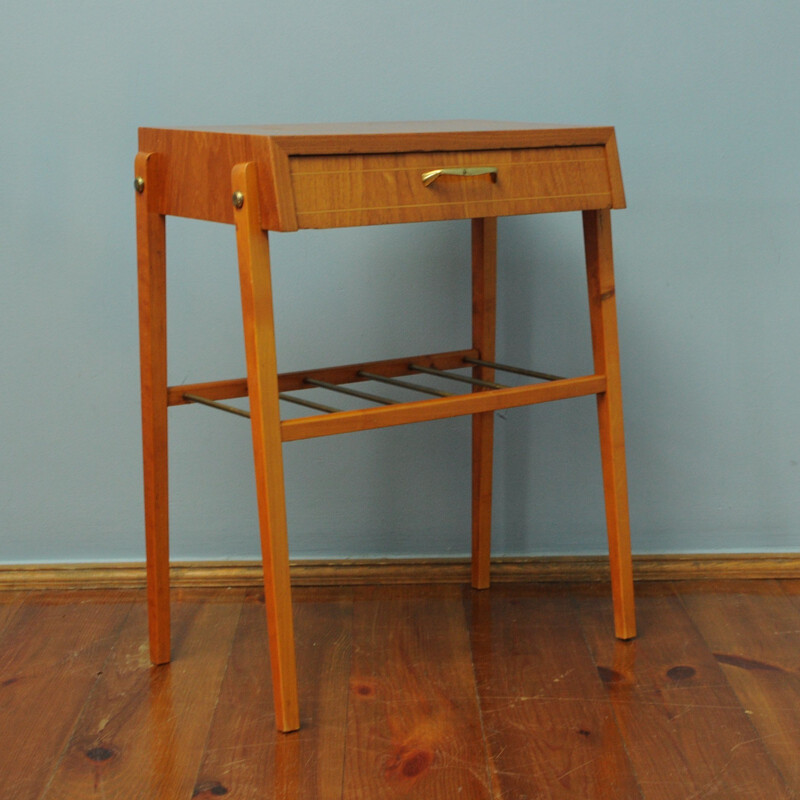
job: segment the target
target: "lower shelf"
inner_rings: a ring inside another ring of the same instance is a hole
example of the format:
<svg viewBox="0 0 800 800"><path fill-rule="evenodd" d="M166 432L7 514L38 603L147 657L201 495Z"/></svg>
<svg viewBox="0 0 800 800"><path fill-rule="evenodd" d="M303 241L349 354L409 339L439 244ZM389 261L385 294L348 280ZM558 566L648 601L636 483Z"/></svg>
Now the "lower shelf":
<svg viewBox="0 0 800 800"><path fill-rule="evenodd" d="M482 391L450 397L401 403L395 405L332 413L324 416L314 416L282 421L281 426L282 441L292 441L328 435L358 431L479 413L605 392L606 380L601 374L574 378L567 378L549 383Z"/></svg>
<svg viewBox="0 0 800 800"><path fill-rule="evenodd" d="M607 388L604 374L564 378L519 367L481 360L475 351L468 350L328 368L300 373L289 373L279 376L280 397L287 402L302 405L322 413L281 421L281 435L283 442L480 413L600 393ZM243 416L250 416L247 411L221 403L220 399L247 396L246 380L175 386L169 389L169 405L200 403ZM289 393L312 388L321 388L333 393L353 395L374 404L366 409L338 410L332 406L308 400ZM427 398L403 402L350 386L365 381L371 381L425 394ZM421 374L432 375L460 386L469 385L468 393L452 394L439 388L409 383L400 377ZM496 371L534 378L542 382L517 386L507 386L496 382L494 376ZM452 371L471 367L473 376L465 376Z"/></svg>

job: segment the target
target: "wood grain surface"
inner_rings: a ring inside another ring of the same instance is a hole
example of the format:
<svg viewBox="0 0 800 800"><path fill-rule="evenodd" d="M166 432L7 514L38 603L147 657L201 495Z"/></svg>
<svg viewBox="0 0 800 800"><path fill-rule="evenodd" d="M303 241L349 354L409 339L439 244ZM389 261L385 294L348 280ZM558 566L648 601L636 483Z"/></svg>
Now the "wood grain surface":
<svg viewBox="0 0 800 800"><path fill-rule="evenodd" d="M777 582L767 581L754 586L745 582L682 584L679 591L682 601L748 716L754 731L752 737L762 740L774 762L795 792L800 784L800 634L800 611L796 602L797 582L780 586Z"/></svg>
<svg viewBox="0 0 800 800"><path fill-rule="evenodd" d="M86 702L47 791L41 796L49 800L92 797L147 798L190 797L207 733L208 724L219 697L220 685L229 657L231 643L241 608L242 590L217 594L212 603L208 592L195 590L178 595L173 621L174 661L169 665L151 668L146 648L147 622L140 606L133 608Z"/></svg>
<svg viewBox="0 0 800 800"><path fill-rule="evenodd" d="M10 798L40 798L47 787L54 760L59 758L70 738L77 719L104 667L110 651L119 637L120 629L131 609L131 598L125 593L94 595L82 592L64 593L31 593L8 622L0 637L0 781L4 795ZM147 649L147 633L144 627L137 644ZM139 609L145 614L143 602Z"/></svg>
<svg viewBox="0 0 800 800"><path fill-rule="evenodd" d="M354 609L354 643L346 738L346 759L343 798L394 797L446 800L454 797L475 800L491 797L483 736L462 601L462 590L456 587L370 587L357 590Z"/></svg>
<svg viewBox="0 0 800 800"><path fill-rule="evenodd" d="M344 762L344 748L351 650L352 600L348 591L318 589L299 593L295 605L295 616L300 674L301 731L288 735L275 731L272 696L265 668L268 663L267 640L262 593L253 591L248 592L243 608L195 787L196 797L210 798L224 794L230 798L260 800L266 796L275 800L309 797L327 800L340 797Z"/></svg>
<svg viewBox="0 0 800 800"><path fill-rule="evenodd" d="M449 218L625 206L614 128L458 120L430 122L280 126L226 126L193 129L139 128L140 150L164 155L168 179L159 208L160 213L230 223L234 220L229 191L231 169L237 164L252 161L257 165L263 229L290 231L302 227L324 227ZM445 188L443 199L436 191L426 192L420 177L421 171L454 165L471 165L492 155L500 150L507 164L494 189L475 184ZM359 181L338 182L337 172L359 172ZM559 162L563 151L583 156L550 166L541 161ZM400 169L414 176L413 187ZM565 185L578 185L577 194ZM466 151L478 151L473 158Z"/></svg>
<svg viewBox="0 0 800 800"><path fill-rule="evenodd" d="M640 798L635 777L614 718L614 712L585 642L569 594L540 587L503 586L468 597L473 657L487 742L491 756L495 783L502 798L525 797L535 789L534 798Z"/></svg>
<svg viewBox="0 0 800 800"><path fill-rule="evenodd" d="M800 744L800 582L792 580L648 582L638 588L639 637L631 642L616 642L608 586L594 583L501 584L481 593L457 584L296 588L294 597L302 712L300 731L284 734L275 731L262 594L258 589L172 590L174 661L156 668L149 664L145 591L0 592L0 796L23 800L87 798L275 798L279 800L396 800L400 798L502 800L529 798L652 800L796 798L800 793L796 753Z"/></svg>
<svg viewBox="0 0 800 800"><path fill-rule="evenodd" d="M582 626L615 713L625 746L644 796L667 800L684 800L689 797L709 797L786 798L790 797L763 741L756 731L714 656L677 597L659 586L656 592L640 591L637 597L637 610L643 632L635 642L613 642L613 621L610 603L589 593L578 601Z"/></svg>

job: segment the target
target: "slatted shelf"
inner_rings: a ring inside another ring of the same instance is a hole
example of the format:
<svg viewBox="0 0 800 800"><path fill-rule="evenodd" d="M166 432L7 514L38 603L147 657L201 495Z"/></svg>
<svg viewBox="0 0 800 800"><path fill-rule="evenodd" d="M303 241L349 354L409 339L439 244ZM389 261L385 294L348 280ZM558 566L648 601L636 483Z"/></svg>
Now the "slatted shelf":
<svg viewBox="0 0 800 800"><path fill-rule="evenodd" d="M279 376L279 384L288 384L293 392L314 388L358 398L377 405L355 410L344 410L281 391L280 400L314 409L323 413L281 421L281 435L283 442L479 413L605 392L605 375L590 375L568 378L462 355L455 363L450 355L433 355L372 363L368 365L349 365L306 372L298 381L299 372ZM242 416L249 416L249 412L218 401L227 397L246 397L246 379L169 388L173 403L199 403ZM534 378L541 382L517 386L510 386L461 374L453 370L478 367ZM436 397L406 401L351 388L348 384L373 380L406 391L414 391ZM398 375L416 375L472 386L472 392L453 394L427 385L398 379ZM431 365L446 361L447 369ZM321 380L317 375L326 375L330 380Z"/></svg>

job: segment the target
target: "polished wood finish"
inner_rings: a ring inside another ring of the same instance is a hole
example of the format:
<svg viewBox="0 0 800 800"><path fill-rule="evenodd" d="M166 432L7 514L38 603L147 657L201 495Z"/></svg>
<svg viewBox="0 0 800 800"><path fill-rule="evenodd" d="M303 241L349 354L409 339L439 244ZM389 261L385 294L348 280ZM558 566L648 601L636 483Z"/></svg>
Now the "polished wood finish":
<svg viewBox="0 0 800 800"><path fill-rule="evenodd" d="M319 228L416 222L449 219L554 212L612 205L608 163L603 146L508 150L477 150L453 152L401 153L348 156L299 156L290 159L291 182L296 208L296 218L299 228ZM437 168L470 167L489 165L498 170L494 180L489 176L444 176L429 186L424 185L422 175Z"/></svg>
<svg viewBox="0 0 800 800"><path fill-rule="evenodd" d="M232 175L232 188L243 195L244 204L235 215L243 314L245 348L247 363L252 433L264 576L264 582L277 726L285 732L299 728L286 514L272 291L267 233L261 230L257 170L254 162L235 166Z"/></svg>
<svg viewBox="0 0 800 800"><path fill-rule="evenodd" d="M583 219L590 315L595 372L606 376L606 389L597 394L597 404L612 585L615 613L615 629L618 639L628 639L636 636L624 436L621 382L610 216L608 210L584 211Z"/></svg>
<svg viewBox="0 0 800 800"><path fill-rule="evenodd" d="M272 718L272 695L262 678L263 665L269 658L262 594L251 591L246 595L214 715L210 722L209 733L196 782L195 796L212 798L225 792L241 800L268 798L318 798L328 800L341 797L345 755L345 736L349 696L347 678L350 670L353 608L352 593L346 590L314 590L297 593L295 604L298 654L302 671L299 689L302 712L302 730L288 737L276 735Z"/></svg>
<svg viewBox="0 0 800 800"><path fill-rule="evenodd" d="M438 122L281 126L242 126L188 129L139 129L140 151L163 153L169 164L161 213L232 224L234 211L229 201L230 172L236 164L250 162L257 163L262 228L287 231L300 228L477 217L603 207L622 208L625 202L613 128L535 125L516 123L454 120ZM509 171L510 189L503 173L492 189L480 178L477 197L464 196L464 182L455 178L429 192L422 184L421 173L429 169L470 162L469 150L478 152L477 160L505 152L505 166L520 158L522 169ZM358 188L358 193L333 177L343 166L376 182ZM570 152L570 177L580 185L578 191L569 188L561 171L548 169L547 162L558 162L563 152ZM387 179L393 192L401 191L402 203L393 202L387 191ZM441 190L448 207L427 198L438 198ZM537 169L544 180L534 186ZM299 177L309 170L316 177ZM546 166L525 166L532 161ZM405 181L413 175L413 188Z"/></svg>
<svg viewBox="0 0 800 800"><path fill-rule="evenodd" d="M12 597L12 604L2 606L12 610L0 635L0 772L3 793L18 800L42 797L57 762L71 738L75 723L96 683L130 609L132 598L124 593L98 594L79 592L32 593L20 604ZM140 593L139 602L142 616L146 617L146 606ZM140 649L147 636L143 628L137 645Z"/></svg>
<svg viewBox="0 0 800 800"><path fill-rule="evenodd" d="M526 797L533 777L542 789L542 796L558 798L581 797L614 800L639 796L635 774L625 754L625 747L595 665L585 643L580 619L567 596L547 586L502 586L472 599L470 623L474 663L487 738L505 746L496 748L495 767L502 798Z"/></svg>
<svg viewBox="0 0 800 800"><path fill-rule="evenodd" d="M606 384L605 376L591 375L543 384L535 384L429 400L422 400L390 406L373 407L323 416L316 416L288 419L281 422L281 434L284 441L290 441L454 417L589 395L604 391Z"/></svg>
<svg viewBox="0 0 800 800"><path fill-rule="evenodd" d="M614 627L613 615L606 604L598 604L596 593L584 587L578 605L592 656L612 704L628 755L643 789L659 785L659 797L681 800L690 797L744 797L760 800L786 796L786 785L772 763L766 740L755 733L749 705L733 689L709 645L708 637L699 635L679 596L657 585L638 590L637 615L643 634L635 643L615 642L610 635ZM760 637L752 628L747 638L751 649ZM728 586L720 586L720 601L728 601ZM718 607L715 617L718 626L727 612ZM757 591L756 584L750 584L750 591ZM683 584L675 586L683 595Z"/></svg>
<svg viewBox="0 0 800 800"><path fill-rule="evenodd" d="M167 663L170 657L168 470L167 379L166 219L162 213L165 162L161 154L140 152L135 161L136 176L144 180L144 191L137 193L136 199L139 317L145 523L148 578L149 633L151 658L155 664Z"/></svg>
<svg viewBox="0 0 800 800"><path fill-rule="evenodd" d="M800 585L795 581L649 582L638 591L641 638L627 643L613 640L613 611L607 585L503 585L482 593L463 586L299 588L295 592L302 730L285 736L274 729L272 692L262 677L268 646L261 592L224 589L173 592L174 661L169 665L150 667L146 645L147 609L145 591L0 592L0 772L4 796L20 800L57 800L76 797L274 798L278 800L388 800L399 797L516 800L521 797L681 800L705 797L787 800L800 794L797 764L798 650L800 643Z"/></svg>
<svg viewBox="0 0 800 800"><path fill-rule="evenodd" d="M497 410L594 394L598 401L611 570L617 637L633 638L635 631L609 209L625 207L614 129L460 121L387 125L240 127L184 130L140 129L137 161L138 219L144 452L151 656L155 664L169 660L169 569L167 499L167 406L249 396L276 721L280 730L293 731L299 724L282 451L283 442L465 415L472 415L472 585L486 589L490 580L493 414ZM469 218L472 228L472 344L471 349L279 375L277 367L268 232ZM365 380L364 372L392 378L427 369L470 369L477 380L491 380L494 368L465 359L495 360L497 216L582 210L595 373L522 386L473 386L469 392L353 410L316 406L323 414L280 420L280 393L326 384L328 390L355 393L342 384ZM166 301L164 221L167 214L231 223L236 229L248 378L166 387ZM431 170L446 170L434 182L423 179Z"/></svg>
<svg viewBox="0 0 800 800"><path fill-rule="evenodd" d="M94 684L72 729L69 743L53 766L54 774L41 800L90 797L191 797L207 734L208 724L220 696L220 685L228 663L232 637L241 611L242 589L217 595L211 603L207 592L187 591L175 597L174 632L175 651L180 655L171 665L151 668L141 646L147 624L140 603L133 604L105 662L92 676Z"/></svg>
<svg viewBox="0 0 800 800"><path fill-rule="evenodd" d="M800 749L800 674L798 667L800 648L800 627L797 623L800 587L797 582L765 582L756 586L742 582L723 584L686 583L679 586L681 600L712 652L727 680L747 710L750 723L758 738L771 737L769 753L787 781L793 787L800 785L800 760L797 756ZM753 641L750 632L757 628L761 634Z"/></svg>
<svg viewBox="0 0 800 800"><path fill-rule="evenodd" d="M346 739L346 758L343 796L354 798L396 796L447 800L455 795L471 798L491 798L483 737L471 662L469 637L464 622L462 591L459 587L364 587L354 597L353 642L369 641L369 647L354 647L350 678ZM436 619L430 612L431 601L437 606Z"/></svg>
<svg viewBox="0 0 800 800"><path fill-rule="evenodd" d="M25 596L23 592L12 590L0 591L0 636L6 626L7 622L15 615Z"/></svg>
<svg viewBox="0 0 800 800"><path fill-rule="evenodd" d="M494 411L486 411L472 416L472 586L477 589L489 588L490 580L492 492L494 425ZM472 325L473 347L480 355L476 357L487 362L495 359L496 320L497 218L479 218L472 221ZM472 377L487 381L494 381L494 370L483 366L475 366ZM476 385L475 392L484 390Z"/></svg>

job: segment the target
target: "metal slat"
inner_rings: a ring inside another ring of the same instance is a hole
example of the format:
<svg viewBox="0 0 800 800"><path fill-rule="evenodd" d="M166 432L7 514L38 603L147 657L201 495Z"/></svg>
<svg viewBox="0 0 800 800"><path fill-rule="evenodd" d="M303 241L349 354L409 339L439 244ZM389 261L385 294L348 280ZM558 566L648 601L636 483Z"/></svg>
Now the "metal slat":
<svg viewBox="0 0 800 800"><path fill-rule="evenodd" d="M397 401L387 398L351 389L347 387L310 378L306 378L304 382L311 385L323 388L385 405L392 405L397 403Z"/></svg>
<svg viewBox="0 0 800 800"><path fill-rule="evenodd" d="M328 413L336 413L340 411L340 409L291 396L285 393L279 393L279 399L295 404Z"/></svg>
<svg viewBox="0 0 800 800"><path fill-rule="evenodd" d="M190 394L184 394L183 398L189 402L201 404L229 413L248 418L250 418L249 412L230 405L224 404L198 395Z"/></svg>
<svg viewBox="0 0 800 800"><path fill-rule="evenodd" d="M441 397L447 397L452 395L446 392L425 386L418 385L410 382L388 377L365 371L359 371L358 375L362 377L419 392Z"/></svg>
<svg viewBox="0 0 800 800"><path fill-rule="evenodd" d="M445 371L414 364L410 364L410 368L414 370L465 383L496 389L510 388L506 385L470 377L453 374Z"/></svg>
<svg viewBox="0 0 800 800"><path fill-rule="evenodd" d="M509 365L468 357L465 356L463 360L468 363L491 368L501 371L523 375L550 381L563 380L565 377L526 369Z"/></svg>
<svg viewBox="0 0 800 800"><path fill-rule="evenodd" d="M202 404L216 409L247 418L251 417L250 412L242 409L197 395L191 394L184 394L183 398L192 403ZM327 413L334 413L339 411L339 409L305 400L297 398L281 393L278 397L283 400Z"/></svg>

